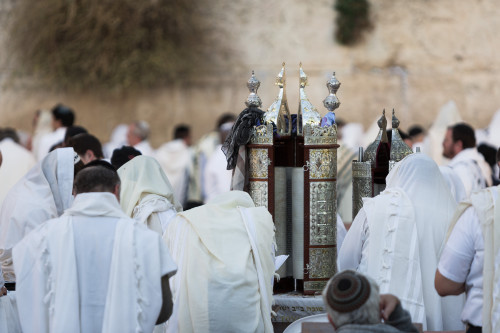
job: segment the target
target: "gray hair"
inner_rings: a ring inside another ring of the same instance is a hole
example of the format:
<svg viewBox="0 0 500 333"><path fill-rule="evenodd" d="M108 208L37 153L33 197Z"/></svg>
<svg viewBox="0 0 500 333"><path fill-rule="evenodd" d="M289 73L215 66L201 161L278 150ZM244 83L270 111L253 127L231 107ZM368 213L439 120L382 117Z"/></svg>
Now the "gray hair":
<svg viewBox="0 0 500 333"><path fill-rule="evenodd" d="M380 309L379 302L380 304L379 288L376 282L368 276L362 275L370 282L370 296L362 306L351 312L340 313L334 310L330 307L327 301L327 294L329 286L333 279L331 278L322 293L323 300L325 305L327 314L329 315L336 328L337 329L345 325L352 324L356 324L367 325L380 323Z"/></svg>
<svg viewBox="0 0 500 333"><path fill-rule="evenodd" d="M136 121L135 123L134 121L133 134L135 135L141 139L141 141L146 140L147 140L150 134L150 128L149 124L145 121Z"/></svg>

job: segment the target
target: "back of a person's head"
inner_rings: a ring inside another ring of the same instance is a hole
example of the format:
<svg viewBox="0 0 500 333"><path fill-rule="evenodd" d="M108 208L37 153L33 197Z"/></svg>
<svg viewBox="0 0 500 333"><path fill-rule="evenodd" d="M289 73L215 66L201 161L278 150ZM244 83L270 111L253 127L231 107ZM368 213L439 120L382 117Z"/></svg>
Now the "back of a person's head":
<svg viewBox="0 0 500 333"><path fill-rule="evenodd" d="M190 135L190 127L187 125L182 124L175 127L174 132L174 139L185 139L189 137Z"/></svg>
<svg viewBox="0 0 500 333"><path fill-rule="evenodd" d="M73 186L75 194L94 192L107 192L114 193L117 185L120 185L120 180L118 174L112 165L102 160L98 160L90 163L77 173Z"/></svg>
<svg viewBox="0 0 500 333"><path fill-rule="evenodd" d="M8 138L12 139L14 142L19 143L19 137L16 131L12 128L6 127L8 128L0 128L0 141L1 141Z"/></svg>
<svg viewBox="0 0 500 333"><path fill-rule="evenodd" d="M452 138L454 142L461 141L462 143L463 149L472 148L476 146L476 141L474 129L469 125L465 123L459 123L451 126L452 134Z"/></svg>
<svg viewBox="0 0 500 333"><path fill-rule="evenodd" d="M73 125L75 117L74 112L71 108L62 104L57 104L59 105L54 106L52 110L52 114L54 118L55 119L60 121L62 126L64 127L68 127Z"/></svg>
<svg viewBox="0 0 500 333"><path fill-rule="evenodd" d="M113 151L111 159L111 163L117 170L123 165L137 156L142 155L141 152L134 148L130 146L123 146L120 148L118 148Z"/></svg>
<svg viewBox="0 0 500 333"><path fill-rule="evenodd" d="M412 125L408 130L408 135L412 138L414 138L419 135L424 134L424 129L419 125Z"/></svg>
<svg viewBox="0 0 500 333"><path fill-rule="evenodd" d="M324 303L326 308L326 312L337 329L345 325L351 324L368 325L380 323L380 313L379 302L380 298L378 285L370 278L354 271L347 270L338 273L330 279L322 293Z"/></svg>
<svg viewBox="0 0 500 333"><path fill-rule="evenodd" d="M67 146L72 147L78 155L83 155L88 151L86 150L91 150L97 159L102 159L103 157L102 146L99 140L94 136L90 134L86 133L82 133L69 138Z"/></svg>
<svg viewBox="0 0 500 333"><path fill-rule="evenodd" d="M497 151L497 155L496 156L497 163L500 163L500 147Z"/></svg>
<svg viewBox="0 0 500 333"><path fill-rule="evenodd" d="M84 127L80 126L71 126L66 129L64 140L65 147L66 146L68 146L68 143L69 139L79 134L85 133L89 133L88 132Z"/></svg>

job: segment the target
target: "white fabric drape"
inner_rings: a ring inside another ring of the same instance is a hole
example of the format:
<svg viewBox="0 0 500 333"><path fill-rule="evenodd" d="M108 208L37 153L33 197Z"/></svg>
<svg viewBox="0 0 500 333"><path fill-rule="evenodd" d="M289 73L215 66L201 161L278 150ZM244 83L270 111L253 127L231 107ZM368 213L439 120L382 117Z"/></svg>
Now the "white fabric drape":
<svg viewBox="0 0 500 333"><path fill-rule="evenodd" d="M483 290L483 310L482 314L483 322L483 332L498 332L500 329L500 203L498 193L500 187L494 187L473 194L470 201L475 208L480 221L484 242Z"/></svg>
<svg viewBox="0 0 500 333"><path fill-rule="evenodd" d="M149 216L150 214L141 213L142 210L147 210L152 212L157 210L147 208L147 202L160 201L164 203L162 210L168 210L173 206L177 212L182 211L182 206L175 196L173 188L158 162L154 158L146 156L137 156L122 166L118 171L121 180L120 203L122 208L128 217L138 216Z"/></svg>
<svg viewBox="0 0 500 333"><path fill-rule="evenodd" d="M11 281L15 280L11 257L11 249L29 232L47 220L61 215L65 209L69 207L73 200L72 192L74 169L74 152L72 148L61 148L52 152L30 170L9 192L3 203L0 213L0 259L6 280Z"/></svg>
<svg viewBox="0 0 500 333"><path fill-rule="evenodd" d="M264 207L255 208L252 200L246 192L232 191L221 195L205 205L180 213L170 223L163 238L178 266L178 273L171 280L174 303L174 311L168 323L168 332L272 332L271 315L266 304L272 303L272 281L274 270L274 259L272 253L272 247L274 243L274 226L270 215ZM248 233L238 207L244 208L245 216L250 225ZM252 249L249 233L256 236L253 240L258 253ZM261 271L261 283L266 283L266 290L259 285L258 271ZM257 270L256 261L261 263L262 270Z"/></svg>
<svg viewBox="0 0 500 333"><path fill-rule="evenodd" d="M447 184L450 189L451 193L453 197L457 203L467 199L467 194L464 187L463 183L457 174L448 166L440 166L439 168L443 177Z"/></svg>

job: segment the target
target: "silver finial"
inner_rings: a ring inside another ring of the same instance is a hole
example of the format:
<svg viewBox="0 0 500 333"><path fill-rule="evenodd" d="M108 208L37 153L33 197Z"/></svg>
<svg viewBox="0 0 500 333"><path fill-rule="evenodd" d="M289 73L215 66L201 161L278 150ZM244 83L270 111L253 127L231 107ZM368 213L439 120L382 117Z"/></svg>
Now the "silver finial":
<svg viewBox="0 0 500 333"><path fill-rule="evenodd" d="M395 116L395 111L393 107L392 114L392 127L393 129L397 129L399 127L400 123L399 119Z"/></svg>
<svg viewBox="0 0 500 333"><path fill-rule="evenodd" d="M304 135L304 126L308 125L315 126L319 126L321 122L321 117L318 111L309 100L305 92L305 87L307 84L307 76L302 68L302 63L300 63L299 68L300 81L299 86L299 103L297 119L298 119L297 134L300 135Z"/></svg>
<svg viewBox="0 0 500 333"><path fill-rule="evenodd" d="M278 95L273 103L269 107L267 111L264 116L265 123L272 123L276 124L279 135L291 135L291 117L288 106L286 94L286 86L285 65L284 61L282 64L282 68L276 79L275 85L279 86L279 91Z"/></svg>
<svg viewBox="0 0 500 333"><path fill-rule="evenodd" d="M260 85L260 81L256 78L253 69L252 71L252 75L250 79L248 80L247 84L248 90L249 88L250 93L245 103L247 107L261 107L262 103L260 98L257 94L257 90L259 89Z"/></svg>
<svg viewBox="0 0 500 333"><path fill-rule="evenodd" d="M329 91L329 95L324 99L323 103L325 107L328 111L332 112L339 107L340 103L340 102L336 95L341 83L339 82L335 76L335 72L333 72L333 74L329 81L326 84L327 87Z"/></svg>

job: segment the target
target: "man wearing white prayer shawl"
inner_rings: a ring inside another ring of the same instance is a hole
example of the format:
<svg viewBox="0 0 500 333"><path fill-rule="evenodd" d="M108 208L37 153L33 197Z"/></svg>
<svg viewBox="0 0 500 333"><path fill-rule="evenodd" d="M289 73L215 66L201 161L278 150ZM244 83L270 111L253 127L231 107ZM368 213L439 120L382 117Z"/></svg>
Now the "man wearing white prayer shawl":
<svg viewBox="0 0 500 333"><path fill-rule="evenodd" d="M434 288L434 276L442 246L456 206L455 202L435 162L425 154L415 153L406 157L395 165L386 178L387 189L376 197L364 199L364 206L359 212L348 231L338 255L338 270L352 269L368 275L378 282L381 293L392 293L400 299L404 308L410 312L413 322L422 323L424 330L455 330L464 329L459 317L464 298L440 298Z"/></svg>
<svg viewBox="0 0 500 333"><path fill-rule="evenodd" d="M449 231L449 237L440 259L435 278L435 286L438 293L442 296L466 293L467 299L461 315L461 320L469 326L467 332L500 332L500 272L499 268L500 258L500 207L499 196L500 186L495 186L472 194L470 200L460 203ZM500 148L497 153L497 164L500 164Z"/></svg>
<svg viewBox="0 0 500 333"><path fill-rule="evenodd" d="M147 225L149 229L156 231L160 235L164 234L168 221L175 216L176 213L182 211L182 206L175 197L173 188L158 161L151 157L141 155L134 158L122 166L118 171L121 181L120 203L123 210L128 216L143 224Z"/></svg>
<svg viewBox="0 0 500 333"><path fill-rule="evenodd" d="M12 249L25 235L49 219L60 216L71 204L73 199L72 192L74 172L74 161L75 155L72 148L60 148L50 153L41 161L36 164L7 194L0 211L0 260L6 281L11 282L15 281L15 277L11 259Z"/></svg>
<svg viewBox="0 0 500 333"><path fill-rule="evenodd" d="M70 332L74 333L109 332L152 332L154 324L166 321L172 310L171 295L167 279L175 273L176 267L159 235L126 216L119 205L120 179L112 166L102 161L94 161L78 173L75 179L74 192L76 196L72 206L60 217L48 221L33 231L13 248L13 258L17 279L16 292L20 319L23 332Z"/></svg>
<svg viewBox="0 0 500 333"><path fill-rule="evenodd" d="M482 155L478 151L476 147L476 142L474 130L468 124L460 123L453 126L449 127L444 138L443 145L443 156L451 159L448 165L459 177L462 181L464 185L467 197L468 197L475 191L480 190L492 185L492 172L490 167L487 163Z"/></svg>
<svg viewBox="0 0 500 333"><path fill-rule="evenodd" d="M180 213L170 222L163 238L179 268L176 276L171 279L171 286L174 302L173 314L167 324L167 332L272 332L271 316L272 284L274 273L274 225L271 216L265 207L255 207L248 193L239 191L232 191L220 195L205 205Z"/></svg>

